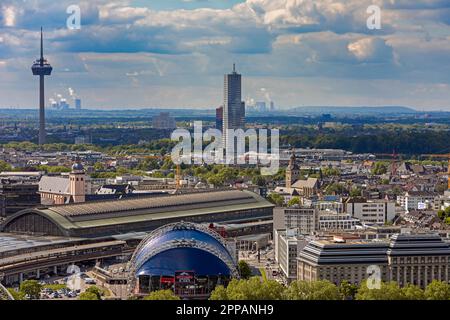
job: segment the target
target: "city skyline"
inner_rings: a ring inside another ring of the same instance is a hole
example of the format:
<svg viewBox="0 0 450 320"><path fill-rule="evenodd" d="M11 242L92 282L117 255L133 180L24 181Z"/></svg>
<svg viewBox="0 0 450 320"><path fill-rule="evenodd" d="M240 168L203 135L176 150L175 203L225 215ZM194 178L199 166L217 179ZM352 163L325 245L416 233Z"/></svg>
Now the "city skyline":
<svg viewBox="0 0 450 320"><path fill-rule="evenodd" d="M180 301L161 308L162 314L205 318L247 316L291 317L303 302L333 300L354 309L351 301L378 300L450 300L450 0L77 0L1 0L0 9L0 306L4 300L107 301L111 310L115 301Z"/></svg>
<svg viewBox="0 0 450 320"><path fill-rule="evenodd" d="M199 108L210 109L220 106L222 100L221 79L234 61L245 78L243 85L243 101L267 101L269 96L282 109L301 106L369 106L398 105L412 107L419 110L450 110L450 19L450 3L441 0L408 2L387 0L367 1L334 1L298 2L289 0L205 1L80 1L81 30L69 30L66 26L70 1L51 2L44 0L30 2L6 0L0 7L0 70L3 75L0 88L0 107L37 108L35 97L36 84L29 75L28 65L38 48L39 27L46 29L47 55L56 70L48 84L47 101L55 94L75 88L87 107L100 109L129 108ZM381 7L381 30L369 30L365 24L369 15L366 10L371 3Z"/></svg>

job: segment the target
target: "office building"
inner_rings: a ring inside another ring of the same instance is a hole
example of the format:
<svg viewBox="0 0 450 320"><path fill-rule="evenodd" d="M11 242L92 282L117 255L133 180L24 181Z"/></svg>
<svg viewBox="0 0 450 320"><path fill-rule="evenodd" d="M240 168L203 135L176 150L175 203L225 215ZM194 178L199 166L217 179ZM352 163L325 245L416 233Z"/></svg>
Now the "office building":
<svg viewBox="0 0 450 320"><path fill-rule="evenodd" d="M382 225L393 220L396 214L395 209L395 202L386 200L369 200L362 198L355 197L347 199L344 203L345 212L358 219L364 224L374 225L372 224Z"/></svg>
<svg viewBox="0 0 450 320"><path fill-rule="evenodd" d="M275 208L276 215L284 216L284 224L283 229L296 229L298 234L308 235L312 234L316 231L318 220L318 213L316 208L310 207L292 207L288 208Z"/></svg>
<svg viewBox="0 0 450 320"><path fill-rule="evenodd" d="M227 137L228 129L244 129L245 125L245 104L242 100L242 79L241 74L236 73L235 65L233 65L233 72L224 76L224 95L223 118L223 130L224 146L227 146Z"/></svg>
<svg viewBox="0 0 450 320"><path fill-rule="evenodd" d="M360 221L349 214L345 213L339 213L335 211L327 210L319 211L318 216L317 222L318 224L316 228L321 231L348 231L355 230Z"/></svg>
<svg viewBox="0 0 450 320"><path fill-rule="evenodd" d="M381 281L395 281L402 286L413 284L424 288L434 280L449 282L450 244L442 240L441 236L434 234L396 234L388 241L341 241L319 240L311 242L299 253L297 279L306 281L327 280L339 285L344 280L354 284L359 284L370 276L375 268L379 268Z"/></svg>
<svg viewBox="0 0 450 320"><path fill-rule="evenodd" d="M220 107L216 109L216 129L221 130L222 132L223 128L223 106L220 106Z"/></svg>
<svg viewBox="0 0 450 320"><path fill-rule="evenodd" d="M38 184L34 182L17 181L6 179L2 179L0 185L0 217L7 217L12 215L24 209L31 208L40 204L40 198L38 192Z"/></svg>
<svg viewBox="0 0 450 320"><path fill-rule="evenodd" d="M171 115L167 112L162 112L157 116L153 117L152 122L152 124L153 128L158 129L176 129L176 123L174 118L170 116Z"/></svg>
<svg viewBox="0 0 450 320"><path fill-rule="evenodd" d="M297 259L299 252L310 242L307 238L301 235L296 234L293 230L276 230L274 234L275 244L275 259L279 266L284 276L288 282L295 281L297 278Z"/></svg>
<svg viewBox="0 0 450 320"><path fill-rule="evenodd" d="M81 99L75 99L75 109L77 110L81 110L82 106L81 103Z"/></svg>

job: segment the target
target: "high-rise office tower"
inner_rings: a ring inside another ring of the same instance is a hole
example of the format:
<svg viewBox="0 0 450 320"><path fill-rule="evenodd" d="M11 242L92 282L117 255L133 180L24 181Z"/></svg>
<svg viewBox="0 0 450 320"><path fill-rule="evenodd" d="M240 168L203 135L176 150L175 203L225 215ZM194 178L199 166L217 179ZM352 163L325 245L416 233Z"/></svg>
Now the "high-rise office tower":
<svg viewBox="0 0 450 320"><path fill-rule="evenodd" d="M242 101L242 92L241 75L236 72L235 64L233 64L233 73L225 75L224 80L224 95L223 118L223 132L222 130L224 147L228 146L227 145L226 140L228 129L244 129L245 123L245 102Z"/></svg>
<svg viewBox="0 0 450 320"><path fill-rule="evenodd" d="M50 76L52 71L51 65L44 59L43 50L43 32L41 27L41 32L40 55L40 59L36 60L32 66L32 74L40 77L40 98L39 121L39 145L44 145L46 136L45 127L45 100L44 77L46 76Z"/></svg>
<svg viewBox="0 0 450 320"><path fill-rule="evenodd" d="M223 129L223 106L218 107L220 108L216 108L216 129L221 130Z"/></svg>
<svg viewBox="0 0 450 320"><path fill-rule="evenodd" d="M75 109L77 110L81 110L81 99L75 99Z"/></svg>

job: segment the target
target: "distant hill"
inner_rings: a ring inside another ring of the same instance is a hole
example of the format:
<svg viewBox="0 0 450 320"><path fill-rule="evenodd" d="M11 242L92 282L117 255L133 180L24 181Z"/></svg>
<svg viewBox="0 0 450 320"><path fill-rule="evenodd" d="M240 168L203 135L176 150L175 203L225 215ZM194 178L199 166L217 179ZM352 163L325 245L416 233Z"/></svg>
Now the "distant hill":
<svg viewBox="0 0 450 320"><path fill-rule="evenodd" d="M289 110L288 113L309 114L328 114L351 115L359 114L364 115L394 114L411 114L419 112L409 107L397 106L391 106L369 107L343 107L321 106L316 107L297 107Z"/></svg>

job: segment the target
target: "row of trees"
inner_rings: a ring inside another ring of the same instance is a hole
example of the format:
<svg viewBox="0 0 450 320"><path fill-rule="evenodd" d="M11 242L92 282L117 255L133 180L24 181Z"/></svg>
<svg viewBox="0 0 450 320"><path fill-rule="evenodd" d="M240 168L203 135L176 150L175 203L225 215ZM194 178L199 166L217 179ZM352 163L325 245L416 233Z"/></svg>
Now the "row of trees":
<svg viewBox="0 0 450 320"><path fill-rule="evenodd" d="M381 283L379 289L369 289L366 282L361 283L359 287L344 281L338 286L328 281L324 280L311 282L301 281L294 281L287 288L273 280L262 281L259 277L253 277L249 279L232 280L226 288L220 285L215 288L210 297L210 300L450 300L450 285L444 282L434 281L424 289L414 285L409 285L402 288L395 282ZM145 300L180 300L170 289L152 292Z"/></svg>
<svg viewBox="0 0 450 320"><path fill-rule="evenodd" d="M315 130L303 128L299 129L292 129L282 132L280 144L306 148L329 148L342 149L358 153L391 153L394 149L401 154L416 155L425 154L442 153L448 150L448 142L450 138L450 131L442 130L417 130L410 128L397 128L393 129L380 127L372 129L362 128L350 129L346 131L332 130L318 134Z"/></svg>
<svg viewBox="0 0 450 320"><path fill-rule="evenodd" d="M366 282L361 283L359 287L351 284L345 281L338 286L328 281L324 280L311 282L301 281L294 281L287 288L273 280L263 281L258 277L254 277L247 280L243 279L239 280L235 279L231 281L228 287L218 286L212 293L210 299L213 300L347 300L351 299L362 300L450 300L450 285L444 282L434 281L427 286L425 290L415 285L409 285L402 288L395 282L381 283L380 289L369 289Z"/></svg>
<svg viewBox="0 0 450 320"><path fill-rule="evenodd" d="M40 293L43 288L43 286L36 280L26 280L21 283L18 291L15 290L11 288L8 288L8 290L14 298L16 300L24 300L26 296L30 298L29 299L35 300L40 298Z"/></svg>
<svg viewBox="0 0 450 320"><path fill-rule="evenodd" d="M79 300L101 300L103 295L105 295L105 291L102 289L96 286L90 286L89 288L84 291L86 292L81 293L79 297Z"/></svg>

